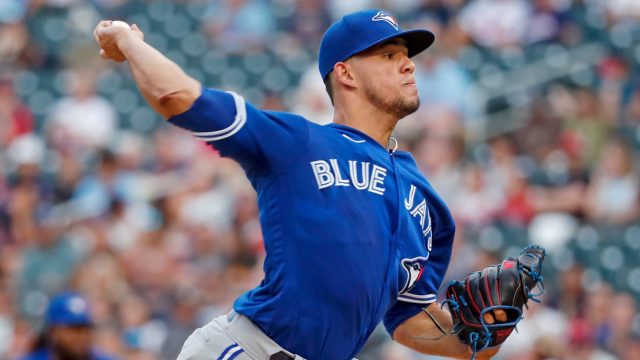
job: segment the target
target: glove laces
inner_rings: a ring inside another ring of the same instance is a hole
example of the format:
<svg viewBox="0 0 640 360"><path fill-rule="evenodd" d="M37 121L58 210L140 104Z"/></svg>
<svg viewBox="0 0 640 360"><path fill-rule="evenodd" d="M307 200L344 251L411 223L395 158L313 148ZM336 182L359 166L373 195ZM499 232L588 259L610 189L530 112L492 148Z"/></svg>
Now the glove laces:
<svg viewBox="0 0 640 360"><path fill-rule="evenodd" d="M478 353L477 347L479 339L480 338L478 333L476 332L472 332L469 337L470 343L472 350L472 354L470 360L474 360L476 357L477 351Z"/></svg>
<svg viewBox="0 0 640 360"><path fill-rule="evenodd" d="M524 267L521 267L520 271L526 272L529 277L535 282L535 286L533 288L529 288L523 280L525 290L528 298L537 303L540 303L541 301L540 297L545 294L544 283L543 281L544 279L540 272L533 270L529 270ZM528 306L525 302L525 305L528 309Z"/></svg>

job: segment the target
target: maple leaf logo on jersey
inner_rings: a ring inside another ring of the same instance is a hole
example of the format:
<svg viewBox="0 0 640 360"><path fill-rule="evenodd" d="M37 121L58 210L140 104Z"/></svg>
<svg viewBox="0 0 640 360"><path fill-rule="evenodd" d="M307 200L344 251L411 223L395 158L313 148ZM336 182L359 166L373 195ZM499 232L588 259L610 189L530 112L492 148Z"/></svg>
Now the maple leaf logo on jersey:
<svg viewBox="0 0 640 360"><path fill-rule="evenodd" d="M397 30L399 30L399 27L397 22L393 16L392 16L388 13L383 11L379 11L372 19L372 21L384 21L391 25Z"/></svg>
<svg viewBox="0 0 640 360"><path fill-rule="evenodd" d="M399 292L399 294L405 293L414 287L423 274L428 257L417 257L410 259L406 258L401 261L402 267L406 272L407 278L403 287Z"/></svg>

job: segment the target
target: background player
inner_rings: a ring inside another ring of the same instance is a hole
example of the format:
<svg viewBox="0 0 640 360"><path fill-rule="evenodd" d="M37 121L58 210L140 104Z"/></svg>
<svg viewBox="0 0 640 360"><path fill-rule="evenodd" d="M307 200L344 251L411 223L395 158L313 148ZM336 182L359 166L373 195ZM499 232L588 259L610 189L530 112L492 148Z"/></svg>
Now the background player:
<svg viewBox="0 0 640 360"><path fill-rule="evenodd" d="M45 329L35 345L33 352L22 358L24 360L114 360L116 359L103 353L93 347L93 323L88 303L83 296L75 292L65 292L53 297L48 306L45 321Z"/></svg>

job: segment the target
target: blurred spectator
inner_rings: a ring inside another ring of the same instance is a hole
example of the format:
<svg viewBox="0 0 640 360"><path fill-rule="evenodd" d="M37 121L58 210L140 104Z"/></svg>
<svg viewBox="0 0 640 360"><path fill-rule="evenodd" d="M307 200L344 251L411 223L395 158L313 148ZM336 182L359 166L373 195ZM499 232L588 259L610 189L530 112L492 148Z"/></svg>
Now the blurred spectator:
<svg viewBox="0 0 640 360"><path fill-rule="evenodd" d="M415 75L416 81L420 87L419 93L424 112L429 112L435 106L441 106L450 108L454 111L466 116L465 119L471 119L472 116L478 115L473 113L466 95L471 83L469 75L456 59L437 52L438 47L416 60L419 62Z"/></svg>
<svg viewBox="0 0 640 360"><path fill-rule="evenodd" d="M558 118L547 112L548 103L540 101L534 104L528 124L516 132L515 137L518 144L523 153L529 156L531 161L535 161L529 181L531 203L536 212L564 212L578 216L581 214L584 192L589 179L589 173L582 156L583 148L576 138L567 133L561 133L562 123Z"/></svg>
<svg viewBox="0 0 640 360"><path fill-rule="evenodd" d="M568 322L566 315L545 305L534 303L532 302L527 310L523 313L524 319L519 323L517 332L511 335L509 341L502 346L498 356L502 356L509 359L517 359L519 355L534 352L536 346L543 342L552 351L564 345L561 341L567 330Z"/></svg>
<svg viewBox="0 0 640 360"><path fill-rule="evenodd" d="M585 205L587 214L593 221L609 224L626 224L634 221L638 218L640 191L640 180L634 169L635 167L632 156L631 148L623 140L612 139L605 147L592 181L589 187Z"/></svg>
<svg viewBox="0 0 640 360"><path fill-rule="evenodd" d="M61 149L57 153L57 171L55 175L55 183L53 189L53 201L56 203L63 203L71 200L78 184L83 178L85 176L83 167L81 162L78 158L78 155L69 149Z"/></svg>
<svg viewBox="0 0 640 360"><path fill-rule="evenodd" d="M535 213L534 203L529 191L527 178L519 168L514 166L504 168L505 172L503 174L506 186L504 189L505 199L503 206L498 215L498 219L510 225L521 227L529 224Z"/></svg>
<svg viewBox="0 0 640 360"><path fill-rule="evenodd" d="M283 25L283 29L288 33L294 34L301 46L307 47L320 43L321 35L324 31L332 22L325 2L312 0L300 0L293 2L295 9L293 13L287 17Z"/></svg>
<svg viewBox="0 0 640 360"><path fill-rule="evenodd" d="M166 340L167 332L166 324L152 318L152 311L147 301L141 297L132 294L121 300L119 319L124 330L122 334L127 351L127 358L144 358L153 357L153 354L159 354L163 344Z"/></svg>
<svg viewBox="0 0 640 360"><path fill-rule="evenodd" d="M34 135L25 135L14 141L6 152L11 165L13 178L9 195L6 199L6 205L5 209L11 228L12 240L24 246L32 243L34 237L38 227L42 225L42 221L47 211L47 201L48 185L42 175L41 168L45 153L45 147L41 139Z"/></svg>
<svg viewBox="0 0 640 360"><path fill-rule="evenodd" d="M73 207L74 215L78 218L90 218L103 215L108 211L113 202L118 201L127 203L133 199L132 193L135 189L132 185L133 175L122 169L118 159L111 151L102 151L99 157L95 176L86 176L79 182L75 188L71 199Z"/></svg>
<svg viewBox="0 0 640 360"><path fill-rule="evenodd" d="M431 108L428 113L422 112L417 115L425 118L417 118L417 128L404 136L412 138L418 137L418 141L413 152L419 167L425 174L438 193L448 203L462 185L463 177L462 160L464 156L465 147L462 128L459 114L446 107ZM406 123L403 125L411 125Z"/></svg>
<svg viewBox="0 0 640 360"><path fill-rule="evenodd" d="M608 323L609 334L610 333L606 346L608 349L622 357L627 352L630 341L634 336L633 326L637 312L636 300L629 293L618 293L613 297L611 305L611 312Z"/></svg>
<svg viewBox="0 0 640 360"><path fill-rule="evenodd" d="M621 21L626 20L640 19L640 5L638 2L631 0L611 0L603 1L599 1L606 9L613 22Z"/></svg>
<svg viewBox="0 0 640 360"><path fill-rule="evenodd" d="M487 140L489 146L488 151L489 158L484 161L488 162L486 169L491 185L496 187L502 191L509 186L509 181L515 172L519 172L518 165L518 151L513 137L509 134L502 134Z"/></svg>
<svg viewBox="0 0 640 360"><path fill-rule="evenodd" d="M266 48L265 44L269 42L268 37L273 30L274 26L273 14L269 11L265 0L227 0L219 2L214 2L207 11L205 23L205 31L210 37L215 47L230 53L236 53L250 51L260 51Z"/></svg>
<svg viewBox="0 0 640 360"><path fill-rule="evenodd" d="M528 154L538 163L543 163L546 156L556 148L559 140L560 133L562 129L562 120L549 111L549 103L543 99L537 99L539 100L532 104L530 114L524 126L515 131L514 137L519 147L524 154Z"/></svg>
<svg viewBox="0 0 640 360"><path fill-rule="evenodd" d="M27 27L24 23L18 22L10 22L3 24L0 18L0 70L9 69L15 69L27 66L36 67L45 60L35 44L30 43L31 38ZM5 11L1 8L12 1L4 1L0 7L0 16L6 15L9 16L20 16L21 10L12 14L12 10Z"/></svg>
<svg viewBox="0 0 640 360"><path fill-rule="evenodd" d="M566 347L562 359L569 360L618 360L615 356L597 347L596 342L596 336L593 329L583 320L577 319L570 324L569 339L569 346Z"/></svg>
<svg viewBox="0 0 640 360"><path fill-rule="evenodd" d="M629 139L630 142L634 145L634 149L640 148L640 86L636 86L630 93L628 103L621 110L621 131L622 135Z"/></svg>
<svg viewBox="0 0 640 360"><path fill-rule="evenodd" d="M568 21L568 16L567 11L571 5L571 0L534 0L532 3L533 10L528 22L526 31L524 35L525 42L528 44L558 40L560 36L562 29Z"/></svg>
<svg viewBox="0 0 640 360"><path fill-rule="evenodd" d="M324 83L318 74L318 65L315 63L304 72L296 91L292 111L299 114L309 120L322 124L326 124L332 122L333 118L333 108L329 97L326 91Z"/></svg>
<svg viewBox="0 0 640 360"><path fill-rule="evenodd" d="M362 9L375 7L375 0L353 0L349 1L333 0L327 0L328 5L332 19L332 20L336 20L348 13Z"/></svg>
<svg viewBox="0 0 640 360"><path fill-rule="evenodd" d="M48 130L53 142L63 147L69 147L81 150L87 148L105 148L113 138L118 122L117 114L110 102L95 94L95 75L91 69L82 69L71 73L67 79L68 97L59 100L52 107L47 123Z"/></svg>
<svg viewBox="0 0 640 360"><path fill-rule="evenodd" d="M18 137L24 135L33 131L34 126L32 113L20 100L14 91L13 84L11 80L7 78L0 78L0 148L6 148L14 140Z"/></svg>
<svg viewBox="0 0 640 360"><path fill-rule="evenodd" d="M640 358L640 340L636 338L633 338L628 341L625 346L624 351L620 353L620 359L623 360L632 360Z"/></svg>
<svg viewBox="0 0 640 360"><path fill-rule="evenodd" d="M133 245L122 256L122 264L126 272L128 280L138 293L142 294L148 298L156 298L164 295L171 287L171 280L175 273L177 263L176 254L173 253L167 238L167 234L162 228L154 231L148 232L141 234Z"/></svg>
<svg viewBox="0 0 640 360"><path fill-rule="evenodd" d="M463 10L460 16L461 25L470 36L476 44L484 47L493 48L500 48L517 47L522 43L527 27L527 20L531 15L531 10L527 1L521 0L471 0Z"/></svg>
<svg viewBox="0 0 640 360"><path fill-rule="evenodd" d="M13 326L14 328L13 320L11 316L11 299L8 293L2 290L7 285L2 280L2 270L0 270L0 354L4 354L8 352L12 343L13 343L14 333Z"/></svg>
<svg viewBox="0 0 640 360"><path fill-rule="evenodd" d="M53 229L34 224L32 230L27 234L33 236L27 240L32 244L25 247L22 262L22 267L17 280L18 297L21 305L21 313L27 318L34 318L40 315L42 300L48 295L54 294L66 288L83 255L81 251L75 247L69 238L60 235Z"/></svg>
<svg viewBox="0 0 640 360"><path fill-rule="evenodd" d="M577 318L573 319L574 324L574 329L579 336L591 337L590 341L601 347L605 347L611 336L611 332L609 326L611 311L610 305L612 304L615 294L614 290L607 284L603 283L601 284L591 284L592 289L588 292L582 315ZM584 319L586 327L582 329Z"/></svg>
<svg viewBox="0 0 640 360"><path fill-rule="evenodd" d="M80 359L103 360L115 359L94 348L93 343L93 324L87 300L77 293L73 292L64 292L51 299L46 314L44 329L37 341L32 352L21 359L26 360L41 360L56 359L65 360Z"/></svg>
<svg viewBox="0 0 640 360"><path fill-rule="evenodd" d="M114 19L124 19L127 14L127 6L131 3L126 0L89 0L96 8L105 18Z"/></svg>
<svg viewBox="0 0 640 360"><path fill-rule="evenodd" d="M574 318L580 315L582 311L586 297L584 288L582 285L582 280L585 274L584 269L581 265L575 264L564 271L561 275L557 289L554 290L558 292L557 296L552 296L553 300L549 301L556 308L569 318Z"/></svg>
<svg viewBox="0 0 640 360"><path fill-rule="evenodd" d="M34 0L35 5L33 6L45 6L55 8L67 8L71 7L76 4L79 3L79 0Z"/></svg>
<svg viewBox="0 0 640 360"><path fill-rule="evenodd" d="M608 121L616 123L620 120L623 106L632 89L632 75L625 59L617 56L610 56L600 61L597 68L599 75L600 82L599 87L599 96L602 103L603 115Z"/></svg>
<svg viewBox="0 0 640 360"><path fill-rule="evenodd" d="M537 172L531 182L531 198L534 209L538 212L563 212L581 217L585 191L589 181L590 174L584 166L583 159L579 152L571 148L569 141L561 137L559 147L549 151L542 160Z"/></svg>
<svg viewBox="0 0 640 360"><path fill-rule="evenodd" d="M163 345L162 354L167 358L171 359L176 358L182 348L184 341L193 331L193 329L201 326L196 321L199 302L198 293L195 289L189 290L186 289L176 290L173 296L177 297L173 303L176 304L174 309L171 309L170 317L168 320L171 325L168 330L167 339Z"/></svg>
<svg viewBox="0 0 640 360"><path fill-rule="evenodd" d="M463 182L462 186L455 194L452 200L449 204L457 220L457 224L461 226L469 226L479 228L485 225L491 224L502 207L504 199L501 193L487 183L483 169L477 164L469 164L464 169Z"/></svg>
<svg viewBox="0 0 640 360"><path fill-rule="evenodd" d="M573 136L583 149L583 156L588 166L593 167L598 157L607 138L609 132L613 124L605 118L601 105L601 101L593 89L589 88L579 88L572 92L572 108L561 115L565 117L565 126L566 136Z"/></svg>
<svg viewBox="0 0 640 360"><path fill-rule="evenodd" d="M430 14L435 17L444 24L448 24L453 21L455 21L457 15L467 2L467 0L422 0L419 5L420 5L419 13L426 13Z"/></svg>
<svg viewBox="0 0 640 360"><path fill-rule="evenodd" d="M27 11L27 1L21 0L7 0L0 3L0 24L5 23L17 23L22 20L25 15Z"/></svg>

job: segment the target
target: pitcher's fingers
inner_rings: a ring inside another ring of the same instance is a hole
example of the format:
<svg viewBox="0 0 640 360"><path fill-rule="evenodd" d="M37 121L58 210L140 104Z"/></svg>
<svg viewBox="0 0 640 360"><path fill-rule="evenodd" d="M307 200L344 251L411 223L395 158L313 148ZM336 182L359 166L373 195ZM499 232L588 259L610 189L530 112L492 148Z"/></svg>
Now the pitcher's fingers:
<svg viewBox="0 0 640 360"><path fill-rule="evenodd" d="M144 32L136 25L138 24L133 24L131 28L132 30L140 35L143 40L144 40Z"/></svg>
<svg viewBox="0 0 640 360"><path fill-rule="evenodd" d="M94 39L97 41L95 42L99 42L99 38L98 29L101 27L103 27L102 23L104 22L102 21L98 23L98 24L94 29L93 33Z"/></svg>
<svg viewBox="0 0 640 360"><path fill-rule="evenodd" d="M495 323L495 320L493 314L490 312L488 312L484 314L483 317L485 323L490 325Z"/></svg>
<svg viewBox="0 0 640 360"><path fill-rule="evenodd" d="M493 311L495 319L500 322L506 322L507 320L507 315L506 311L501 309L498 309Z"/></svg>
<svg viewBox="0 0 640 360"><path fill-rule="evenodd" d="M112 26L112 21L110 20L103 20L101 21L100 21L94 30L94 37L95 35L97 41L99 37L102 29Z"/></svg>
<svg viewBox="0 0 640 360"><path fill-rule="evenodd" d="M96 31L100 29L100 28L104 28L112 26L112 21L110 20L101 20L96 27Z"/></svg>
<svg viewBox="0 0 640 360"><path fill-rule="evenodd" d="M99 55L104 59L108 59L108 55L107 57L105 50L101 49L100 48Z"/></svg>

